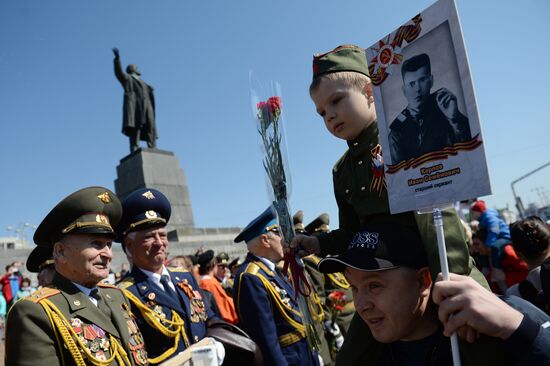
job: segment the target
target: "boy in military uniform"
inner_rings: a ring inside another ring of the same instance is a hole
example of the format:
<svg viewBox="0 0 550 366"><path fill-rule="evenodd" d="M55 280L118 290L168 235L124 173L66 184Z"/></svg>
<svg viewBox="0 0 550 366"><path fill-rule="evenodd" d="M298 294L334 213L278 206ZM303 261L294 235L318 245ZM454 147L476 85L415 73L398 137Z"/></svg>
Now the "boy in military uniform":
<svg viewBox="0 0 550 366"><path fill-rule="evenodd" d="M56 272L51 285L43 288L16 303L8 314L6 333L6 365L128 365L147 365L147 356L142 337L130 311L129 305L121 290L100 282L108 277L112 254L111 246L122 211L120 203L114 193L103 187L89 187L71 194L54 207L38 227L33 238L37 245L46 248L42 253L52 253Z"/></svg>
<svg viewBox="0 0 550 366"><path fill-rule="evenodd" d="M313 56L313 79L310 89L310 94L318 113L323 119L327 130L336 137L345 140L349 148L333 168L333 180L335 195L339 210L339 228L328 233L317 236L296 236L290 246L304 249L301 254L319 253L322 257L343 252L353 236L364 224L390 220L419 231L428 256L429 266L434 277L440 270L436 233L433 223L433 215L408 212L390 215L388 200L383 174L382 151L379 140L373 91L369 77L367 60L364 49L351 45L344 45L324 54ZM454 210L443 210L443 217L450 272L475 276L478 282L487 284L482 275L476 271L470 258L459 218ZM350 326L346 340L338 355L337 364L358 364L375 345L368 341L371 337L368 329L356 315Z"/></svg>
<svg viewBox="0 0 550 366"><path fill-rule="evenodd" d="M240 321L240 325L259 346L262 352L264 365L269 366L300 365L301 366L318 365L318 356L310 347L306 338L306 330L294 294L294 289L276 267L276 263L283 259L282 239L273 209L269 208L248 224L233 241L237 243L245 241L249 252L236 277L233 296Z"/></svg>
<svg viewBox="0 0 550 366"><path fill-rule="evenodd" d="M138 324L144 336L151 364L158 364L175 356L180 352L202 339L206 336L206 322L214 316L204 304L197 282L191 273L183 269L168 268L164 266L168 251L168 241L165 227L171 217L171 204L161 191L150 188L143 188L133 192L122 202L123 214L118 230L118 236L132 266L131 270L119 284L132 304L132 311L136 315ZM220 364L223 359L223 344L216 342Z"/></svg>

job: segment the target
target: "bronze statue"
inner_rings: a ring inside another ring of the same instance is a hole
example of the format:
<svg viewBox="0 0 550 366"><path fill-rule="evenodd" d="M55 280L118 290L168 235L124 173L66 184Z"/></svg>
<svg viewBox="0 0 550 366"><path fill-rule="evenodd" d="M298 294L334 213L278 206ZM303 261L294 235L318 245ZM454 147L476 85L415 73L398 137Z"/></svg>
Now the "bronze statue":
<svg viewBox="0 0 550 366"><path fill-rule="evenodd" d="M124 89L123 124L122 133L128 136L130 140L130 152L136 151L139 147L139 141L146 141L149 148L155 148L157 137L155 121L155 103L154 99L153 88L141 79L141 75L136 65L130 63L126 69L126 74L122 69L119 52L118 48L113 48L114 57L114 73Z"/></svg>

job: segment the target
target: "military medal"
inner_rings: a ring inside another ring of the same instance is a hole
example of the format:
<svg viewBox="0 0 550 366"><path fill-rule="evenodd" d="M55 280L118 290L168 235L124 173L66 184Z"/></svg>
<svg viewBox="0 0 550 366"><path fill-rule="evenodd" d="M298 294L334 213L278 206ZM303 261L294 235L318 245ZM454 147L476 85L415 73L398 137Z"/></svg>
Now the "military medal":
<svg viewBox="0 0 550 366"><path fill-rule="evenodd" d="M70 321L72 327L75 332L76 333L80 333L82 330L82 322L80 319L76 318L71 318Z"/></svg>
<svg viewBox="0 0 550 366"><path fill-rule="evenodd" d="M96 352L95 355L96 358L102 361L106 361L107 358L106 357L103 351L100 350Z"/></svg>
<svg viewBox="0 0 550 366"><path fill-rule="evenodd" d="M192 322L197 322L206 321L207 317L205 305L202 299L200 298L192 298L190 302L191 313L191 317L190 318Z"/></svg>
<svg viewBox="0 0 550 366"><path fill-rule="evenodd" d="M90 325L86 325L88 326L85 326L83 331L84 335L84 338L87 340L92 341L97 338L98 338L98 335L95 329Z"/></svg>
<svg viewBox="0 0 550 366"><path fill-rule="evenodd" d="M196 297L195 293L194 293L193 289L186 279L183 280L177 284L184 292L189 299L192 299Z"/></svg>
<svg viewBox="0 0 550 366"><path fill-rule="evenodd" d="M99 340L95 340L91 342L89 346L90 351L94 352L94 353L100 350L100 344Z"/></svg>
<svg viewBox="0 0 550 366"><path fill-rule="evenodd" d="M127 319L127 324L130 334L134 334L134 333L138 332L137 326L133 320L129 319L128 321Z"/></svg>
<svg viewBox="0 0 550 366"><path fill-rule="evenodd" d="M181 288L190 301L190 307L191 311L190 320L195 323L208 320L207 319L206 309L200 292L194 290L189 283L187 279L185 279L177 283L178 287Z"/></svg>
<svg viewBox="0 0 550 366"><path fill-rule="evenodd" d="M274 281L271 282L278 294L281 299L281 300L286 306L290 306L290 298L286 290L279 287Z"/></svg>
<svg viewBox="0 0 550 366"><path fill-rule="evenodd" d="M100 341L100 346L103 351L108 351L110 346L110 343L108 339L106 338L102 338Z"/></svg>
<svg viewBox="0 0 550 366"><path fill-rule="evenodd" d="M135 362L138 364L147 364L147 359L145 351L143 348L142 348L132 352Z"/></svg>
<svg viewBox="0 0 550 366"><path fill-rule="evenodd" d="M101 328L94 324L92 326L96 333L99 338L101 338L105 337L105 331Z"/></svg>
<svg viewBox="0 0 550 366"><path fill-rule="evenodd" d="M166 318L166 314L163 311L161 306L157 305L155 305L153 309L157 317L163 320Z"/></svg>

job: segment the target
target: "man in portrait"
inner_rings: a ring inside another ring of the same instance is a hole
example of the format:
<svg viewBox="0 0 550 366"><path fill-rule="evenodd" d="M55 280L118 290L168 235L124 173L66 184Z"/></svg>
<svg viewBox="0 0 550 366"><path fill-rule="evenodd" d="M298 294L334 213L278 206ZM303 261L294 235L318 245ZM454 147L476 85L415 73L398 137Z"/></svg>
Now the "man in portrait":
<svg viewBox="0 0 550 366"><path fill-rule="evenodd" d="M444 87L432 93L433 81L430 59L426 53L411 57L403 62L401 70L403 83L402 90L408 102L407 106L393 121L390 126L389 139L392 164L419 157L427 153L437 151L459 142L464 142L472 138L468 118L458 110L457 96Z"/></svg>

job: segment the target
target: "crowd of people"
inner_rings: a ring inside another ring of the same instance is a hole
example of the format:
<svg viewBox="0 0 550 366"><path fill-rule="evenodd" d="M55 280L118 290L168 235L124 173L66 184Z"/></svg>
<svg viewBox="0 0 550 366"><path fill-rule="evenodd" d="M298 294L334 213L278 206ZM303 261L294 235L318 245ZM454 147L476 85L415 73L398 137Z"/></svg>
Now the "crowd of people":
<svg viewBox="0 0 550 366"><path fill-rule="evenodd" d="M208 249L191 256L168 257L169 245L166 227L171 217L171 204L163 193L153 188L140 188L121 200L105 187L88 187L68 195L46 215L33 236L36 246L26 262L27 270L39 273L40 289L15 302L18 291L30 291L16 270L19 266L11 266L2 280L3 292L10 307L6 320L6 365L64 364L89 365L135 365L158 364L189 355L189 351L208 342L211 365L452 365L458 357L464 365L541 365L550 363L549 270L549 225L535 216L508 225L480 199L471 205L471 216L478 223L464 224L455 209L442 210L442 217L450 278L442 277L433 215L414 212L390 214L384 178L376 166L381 157L373 91L364 49L348 45L314 57L310 95L330 134L347 142L349 148L333 169L334 190L339 210L339 227L331 231L326 213L305 226L300 210L292 217L296 236L289 242L284 237L272 205L249 222L234 239L235 245L246 245L247 255L241 260ZM115 286L104 281L109 278L113 241L119 241L130 265L118 275ZM292 266L286 273L283 258L293 258L293 253L303 258L304 266ZM458 352L448 338L454 334L458 339ZM300 278L303 285L296 287L295 278Z"/></svg>

